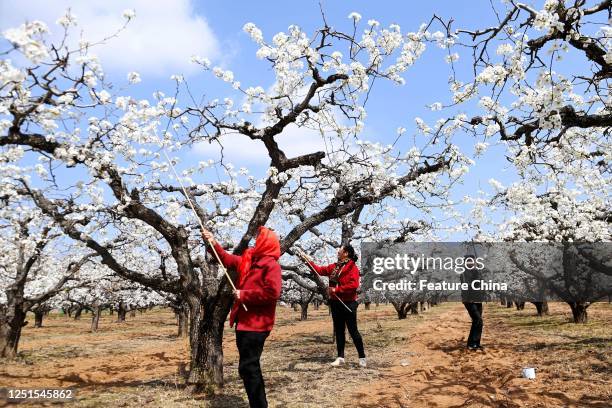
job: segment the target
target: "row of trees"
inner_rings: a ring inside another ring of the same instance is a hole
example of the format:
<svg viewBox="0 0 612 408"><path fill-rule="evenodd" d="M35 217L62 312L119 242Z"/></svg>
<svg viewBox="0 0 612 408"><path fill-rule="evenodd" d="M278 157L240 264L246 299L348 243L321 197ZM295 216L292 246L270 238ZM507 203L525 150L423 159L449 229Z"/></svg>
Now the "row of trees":
<svg viewBox="0 0 612 408"><path fill-rule="evenodd" d="M457 230L468 231L475 239L601 241L610 239L609 171L610 133L610 32L605 23L610 15L610 0L595 3L547 1L542 11L514 1L504 3L498 26L475 30L458 29L437 16L414 32L403 33L396 23L384 28L375 19L363 24L358 13L351 14L352 28L341 32L326 23L311 36L295 25L268 41L254 23L243 26L259 48L257 54L275 75L272 84L245 87L228 71L195 57L202 70L228 83L228 98L209 100L192 95L188 84L178 75L172 92L157 92L152 100L136 99L108 83L91 43L71 41L75 16L59 19L65 38L49 44L46 25L32 21L3 33L10 44L0 64L0 196L3 220L2 239L14 249L2 255L2 280L5 293L0 311L0 342L12 347L16 325L27 311L63 290L80 294L91 304L105 305L107 295L116 292L107 276L113 276L168 301L182 318L184 330L189 330L190 368L186 382L195 392L223 386L223 329L232 302L231 289L206 250L186 198L194 202L198 219L239 254L246 248L260 225L273 226L280 234L284 276L293 286L321 296L324 283L305 270L292 253L295 245L322 259L327 249L362 240L410 241L434 237L455 218ZM418 119L411 139L402 127L391 146L368 141L362 138L368 98L384 80L402 85L404 75L430 44L447 50L452 72L449 103L432 103L432 109L441 109L439 121L430 125ZM520 181L507 188L493 181L494 194L465 198L474 208L467 221L452 202L452 190L491 143L501 144ZM265 146L270 169L260 178L220 157L196 164L186 161L193 147L211 142L229 148L247 139ZM295 141L304 132L317 132L326 145L325 151L309 151L290 158L279 144L279 138ZM472 133L475 153L462 151L453 138ZM187 187L184 194L164 158L167 151ZM557 71L556 64L570 53L581 59ZM43 288L26 297L25 283ZM469 70L459 69L466 48ZM490 212L502 208L503 223ZM456 110L481 111L471 116ZM399 221L398 209L409 216ZM445 225L434 215L444 213ZM217 180L207 174L214 167Z"/></svg>

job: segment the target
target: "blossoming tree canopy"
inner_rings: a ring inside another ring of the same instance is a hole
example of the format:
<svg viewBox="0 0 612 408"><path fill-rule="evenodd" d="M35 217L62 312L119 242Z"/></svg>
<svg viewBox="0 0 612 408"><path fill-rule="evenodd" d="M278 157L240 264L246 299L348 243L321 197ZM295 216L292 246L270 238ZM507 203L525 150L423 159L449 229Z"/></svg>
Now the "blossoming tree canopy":
<svg viewBox="0 0 612 408"><path fill-rule="evenodd" d="M391 147L360 140L366 114L364 105L375 81L387 80L401 85L403 73L422 55L429 34L423 26L414 32L403 33L398 25L383 27L375 19L363 24L357 14L351 14L352 30L345 33L325 25L310 36L295 25L267 40L253 23L243 27L258 45L257 55L273 69L272 85L243 86L231 71L213 66L205 59L193 57L202 69L232 86L227 90L245 101L237 108L233 98L196 101L182 75L173 76L175 85L170 94L158 90L152 100L136 99L109 84L94 53L95 44L83 42L72 46L69 28L77 22L71 14L57 21L66 31L60 43L48 43L47 27L39 22L27 23L4 34L14 48L7 54L24 63L2 59L1 136L3 170L8 174L8 166L18 166L20 171L3 179L2 196L26 196L69 237L94 251L112 272L152 289L173 295L190 310L191 369L188 382L196 387L222 383L221 347L223 326L231 301L226 283L208 262L184 193L195 203L197 216L208 227L237 242L233 249L236 254L245 249L258 227L269 222L281 224L283 253L311 229L393 197L411 202L416 208L430 197L442 201L446 186L463 175L470 162L450 141L451 131L425 137L401 155ZM269 159L269 172L262 178L251 176L246 168L237 172L221 155L194 166L180 160L197 143L239 143L240 138L262 143ZM279 147L278 138L289 137L291 127L319 131L327 151L308 151L291 158ZM167 151L187 188L183 193L164 156ZM211 181L203 171L214 168L220 178ZM139 83L140 75L132 72L127 75L128 83ZM457 129L462 122L456 121L448 127Z"/></svg>
<svg viewBox="0 0 612 408"><path fill-rule="evenodd" d="M0 211L0 243L3 250L0 256L0 357L12 357L16 355L22 327L26 324L26 312L42 307L62 291L78 285L81 268L88 264L93 257L93 253L84 251L80 243L62 242L62 235L39 210L23 203L14 203L4 197L5 202Z"/></svg>

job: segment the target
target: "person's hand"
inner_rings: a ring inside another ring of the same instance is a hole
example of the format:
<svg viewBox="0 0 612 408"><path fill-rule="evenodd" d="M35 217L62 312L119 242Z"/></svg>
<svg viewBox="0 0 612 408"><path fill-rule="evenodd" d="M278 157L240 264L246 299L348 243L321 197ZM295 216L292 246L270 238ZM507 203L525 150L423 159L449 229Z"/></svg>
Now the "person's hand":
<svg viewBox="0 0 612 408"><path fill-rule="evenodd" d="M328 287L327 292L329 297L335 297L336 288L334 287Z"/></svg>
<svg viewBox="0 0 612 408"><path fill-rule="evenodd" d="M233 295L236 300L240 300L240 294L241 296L240 292L242 291L238 290L233 290Z"/></svg>
<svg viewBox="0 0 612 408"><path fill-rule="evenodd" d="M217 243L216 242L212 233L209 231L205 229L203 229L202 233L202 237L207 241L213 244Z"/></svg>
<svg viewBox="0 0 612 408"><path fill-rule="evenodd" d="M300 250L298 250L297 253L304 261L311 263L313 262L312 260L307 254Z"/></svg>

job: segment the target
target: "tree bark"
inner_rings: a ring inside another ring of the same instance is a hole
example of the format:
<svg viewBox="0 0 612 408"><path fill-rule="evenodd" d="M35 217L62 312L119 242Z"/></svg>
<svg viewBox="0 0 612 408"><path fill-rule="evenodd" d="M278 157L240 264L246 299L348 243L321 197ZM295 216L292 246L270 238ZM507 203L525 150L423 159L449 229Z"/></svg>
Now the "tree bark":
<svg viewBox="0 0 612 408"><path fill-rule="evenodd" d="M26 314L17 302L9 298L9 301L7 305L0 305L0 358L14 358L17 354L19 341L20 339L22 327L26 325Z"/></svg>
<svg viewBox="0 0 612 408"><path fill-rule="evenodd" d="M548 315L549 313L548 307L548 303L545 301L541 302L531 302L535 305L537 312L538 317L542 317L544 315Z"/></svg>
<svg viewBox="0 0 612 408"><path fill-rule="evenodd" d="M83 308L79 306L75 311L74 316L74 320L80 320L81 315L83 310Z"/></svg>
<svg viewBox="0 0 612 408"><path fill-rule="evenodd" d="M308 312L309 302L303 302L301 303L300 304L301 311L300 320L302 321L306 321L308 318Z"/></svg>
<svg viewBox="0 0 612 408"><path fill-rule="evenodd" d="M91 332L98 332L100 313L101 315L101 307L98 305L94 305L92 311Z"/></svg>
<svg viewBox="0 0 612 408"><path fill-rule="evenodd" d="M397 313L398 317L398 319L403 320L401 319L406 319L409 308L408 309L408 304L404 302L395 302L393 301L391 302L395 309Z"/></svg>
<svg viewBox="0 0 612 408"><path fill-rule="evenodd" d="M40 328L42 327L43 319L45 312L41 310L35 310L34 313L35 318L35 322L34 327L36 328Z"/></svg>
<svg viewBox="0 0 612 408"><path fill-rule="evenodd" d="M189 315L188 308L184 306L176 310L175 310L178 326L178 330L177 337L182 338L186 338L190 335L189 328Z"/></svg>
<svg viewBox="0 0 612 408"><path fill-rule="evenodd" d="M127 311L125 304L123 302L119 302L119 304L117 310L117 322L124 322L126 317Z"/></svg>
<svg viewBox="0 0 612 408"><path fill-rule="evenodd" d="M587 310L589 303L585 302L567 302L572 310L573 320L574 323L587 323L588 319Z"/></svg>
<svg viewBox="0 0 612 408"><path fill-rule="evenodd" d="M196 296L190 295L187 300L190 306L190 324L189 331L191 352L190 369L186 382L191 392L211 394L223 387L223 347L222 347L225 318L231 303L231 298L226 297L217 300L224 305L207 308L205 314L205 307Z"/></svg>

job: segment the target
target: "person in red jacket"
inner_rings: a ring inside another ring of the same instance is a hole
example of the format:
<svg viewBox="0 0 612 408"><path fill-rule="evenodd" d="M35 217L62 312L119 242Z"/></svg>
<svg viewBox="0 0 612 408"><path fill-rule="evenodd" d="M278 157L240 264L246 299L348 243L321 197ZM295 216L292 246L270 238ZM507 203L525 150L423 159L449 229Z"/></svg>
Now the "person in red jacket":
<svg viewBox="0 0 612 408"><path fill-rule="evenodd" d="M274 325L275 319L276 303L280 297L282 281L281 274L281 268L278 262L280 255L280 246L278 238L272 230L260 226L256 240L255 246L244 251L241 256L234 255L227 252L215 241L213 235L207 230L203 230L203 237L214 245L221 261L227 269L238 271L238 276L234 293L234 302L230 315L230 326L236 326L236 342L239 353L239 373L242 379L248 396L250 407L268 407L265 386L260 365L260 359L265 341ZM241 305L246 305L246 309Z"/></svg>
<svg viewBox="0 0 612 408"><path fill-rule="evenodd" d="M356 264L357 256L353 247L347 244L342 246L338 251L338 262L325 266L319 266L308 258L308 262L319 275L329 277L329 301L336 338L337 352L337 359L330 365L337 366L344 364L345 330L347 328L357 350L361 367L366 367L366 357L362 338L357 326L357 293L360 283L360 273Z"/></svg>

